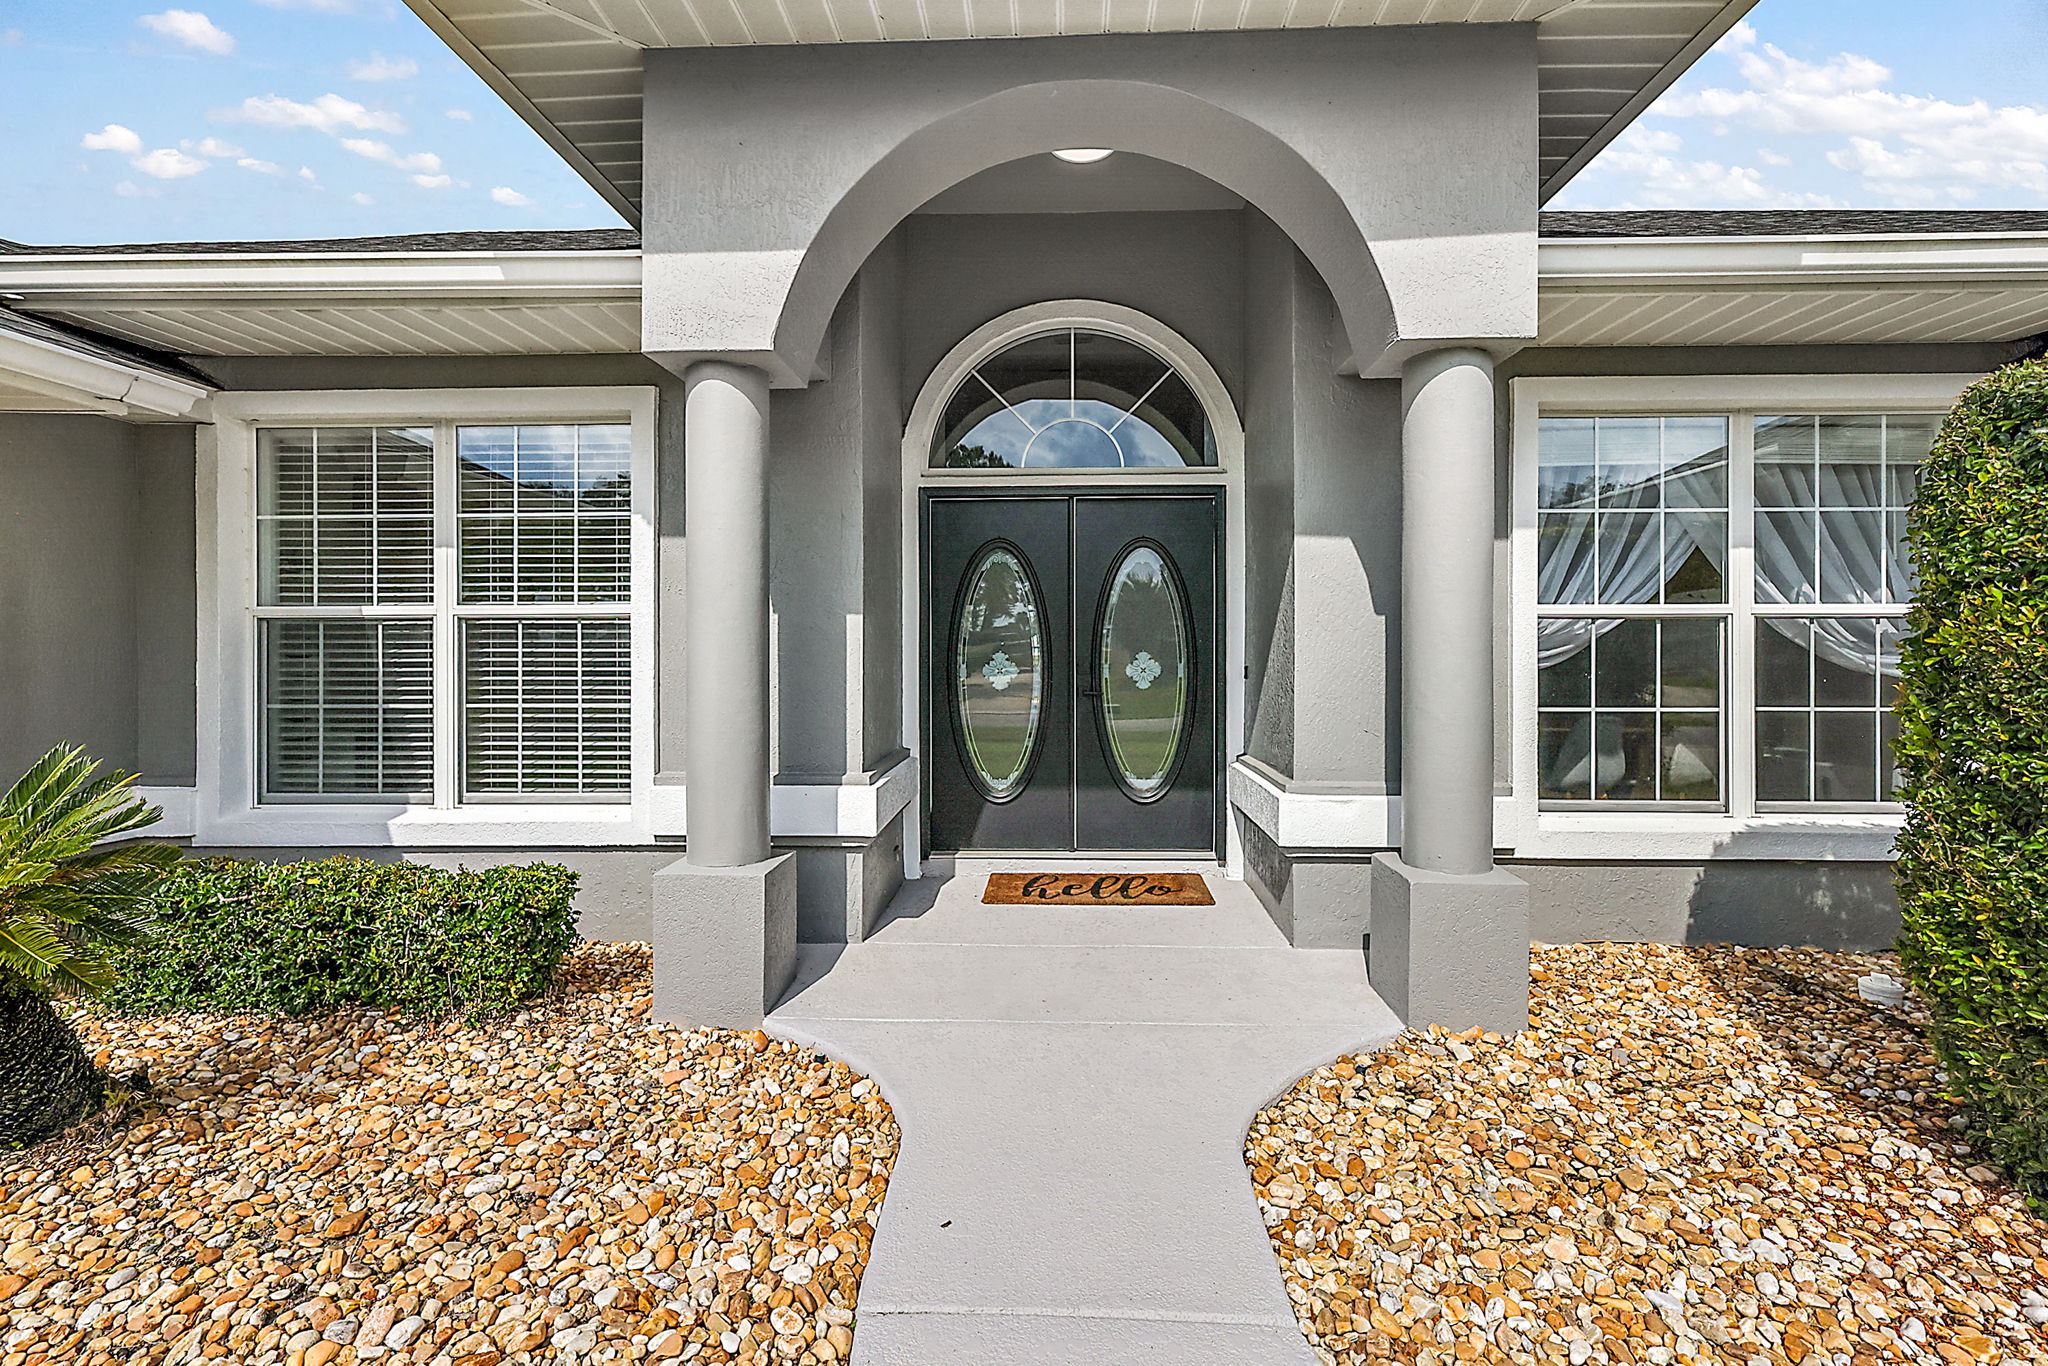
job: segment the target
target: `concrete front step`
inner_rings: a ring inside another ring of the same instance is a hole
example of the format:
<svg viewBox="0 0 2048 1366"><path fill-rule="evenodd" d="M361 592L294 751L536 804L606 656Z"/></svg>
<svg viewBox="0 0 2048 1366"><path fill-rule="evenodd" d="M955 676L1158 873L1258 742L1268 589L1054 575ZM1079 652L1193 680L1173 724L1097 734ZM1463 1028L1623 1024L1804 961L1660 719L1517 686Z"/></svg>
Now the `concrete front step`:
<svg viewBox="0 0 2048 1366"><path fill-rule="evenodd" d="M1315 1360L1295 1323L1240 1154L1250 1117L1303 1072L1341 1053L1384 1043L1400 1027L1366 986L1359 955L1275 947L1270 925L1242 885L1211 878L1220 906L1185 919L1191 943L1173 941L1167 909L1108 912L980 907L977 870L906 894L919 914L895 919L867 944L806 948L797 990L769 1019L769 1029L838 1056L875 1078L894 1107L904 1135L860 1293L855 1366L962 1366L1007 1362L1211 1366L1234 1362L1307 1366Z"/></svg>

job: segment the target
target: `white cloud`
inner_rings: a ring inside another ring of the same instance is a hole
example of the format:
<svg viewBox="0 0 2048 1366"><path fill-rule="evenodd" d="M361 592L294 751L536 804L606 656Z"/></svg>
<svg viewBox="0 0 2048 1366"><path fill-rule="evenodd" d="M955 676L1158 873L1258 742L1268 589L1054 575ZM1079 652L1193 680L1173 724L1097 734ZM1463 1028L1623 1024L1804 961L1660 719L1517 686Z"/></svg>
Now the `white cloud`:
<svg viewBox="0 0 2048 1366"><path fill-rule="evenodd" d="M361 192L356 192L351 195L351 201L359 205L365 206L374 205L376 201L371 195Z"/></svg>
<svg viewBox="0 0 2048 1366"><path fill-rule="evenodd" d="M289 128L311 128L334 135L341 128L398 133L406 131L403 120L395 113L367 109L364 105L329 92L308 103L301 103L274 94L248 98L234 108L216 111L214 117L226 120Z"/></svg>
<svg viewBox="0 0 2048 1366"><path fill-rule="evenodd" d="M411 178L416 185L424 189L436 189L445 188L453 183L452 177L445 174L415 174Z"/></svg>
<svg viewBox="0 0 2048 1366"><path fill-rule="evenodd" d="M236 165L240 168L258 173L270 175L281 174L282 168L276 163L251 157L243 157L236 160Z"/></svg>
<svg viewBox="0 0 2048 1366"><path fill-rule="evenodd" d="M201 12L178 9L170 9L162 13L139 16L137 22L159 35L170 39L187 47L217 55L227 55L235 50L236 40Z"/></svg>
<svg viewBox="0 0 2048 1366"><path fill-rule="evenodd" d="M1754 31L1742 24L1720 46L1735 59L1745 88L1711 87L1668 94L1649 109L1652 116L1704 120L1781 135L1836 137L1846 140L1826 155L1837 168L1863 177L1867 189L1905 203L1945 202L1990 188L2048 194L2048 105L1993 106L1982 99L1961 103L1892 90L1893 71L1871 58L1845 51L1818 63L1798 58L1769 43L1758 43Z"/></svg>
<svg viewBox="0 0 2048 1366"><path fill-rule="evenodd" d="M180 147L185 151L198 156L225 159L239 158L245 156L242 148L213 137L209 136L196 141L188 139L180 141Z"/></svg>
<svg viewBox="0 0 2048 1366"><path fill-rule="evenodd" d="M402 171L413 173L438 174L442 169L441 158L432 152L400 153L387 143L372 139L345 138L340 141L344 148L360 156L390 165Z"/></svg>
<svg viewBox="0 0 2048 1366"><path fill-rule="evenodd" d="M134 131L122 125L109 123L99 133L87 133L81 140L81 147L90 150L106 150L128 155L135 155L141 153L143 145L141 137Z"/></svg>
<svg viewBox="0 0 2048 1366"><path fill-rule="evenodd" d="M444 111L446 117L452 120L465 121L474 121L474 114L467 109L451 108Z"/></svg>
<svg viewBox="0 0 2048 1366"><path fill-rule="evenodd" d="M387 59L380 53L374 53L370 58L349 62L347 72L351 79L364 82L382 82L404 80L416 76L419 71L418 63L411 58Z"/></svg>
<svg viewBox="0 0 2048 1366"><path fill-rule="evenodd" d="M530 197L509 187L499 186L490 190L490 198L498 204L508 207L531 207L534 202Z"/></svg>
<svg viewBox="0 0 2048 1366"><path fill-rule="evenodd" d="M298 170L296 174L301 179L312 183L318 179L310 167L302 165Z"/></svg>
<svg viewBox="0 0 2048 1366"><path fill-rule="evenodd" d="M198 174L208 169L210 162L190 156L175 148L157 148L129 162L134 168L151 177L164 180L179 179Z"/></svg>
<svg viewBox="0 0 2048 1366"><path fill-rule="evenodd" d="M1598 164L1605 170L1634 179L1640 202L1626 207L1675 208L1734 207L1832 207L1835 202L1823 196L1783 191L1767 183L1762 172L1755 168L1680 157L1685 140L1674 131L1638 126L1626 130L1603 154Z"/></svg>

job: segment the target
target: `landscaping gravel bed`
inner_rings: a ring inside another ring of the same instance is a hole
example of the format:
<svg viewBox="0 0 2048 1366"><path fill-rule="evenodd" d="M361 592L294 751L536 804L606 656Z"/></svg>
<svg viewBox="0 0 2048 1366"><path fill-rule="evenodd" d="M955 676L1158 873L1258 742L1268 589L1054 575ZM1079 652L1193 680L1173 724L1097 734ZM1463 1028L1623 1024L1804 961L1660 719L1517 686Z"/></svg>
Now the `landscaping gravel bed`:
<svg viewBox="0 0 2048 1366"><path fill-rule="evenodd" d="M1411 1033L1381 1053L1339 1061L1312 1074L1256 1119L1245 1152L1300 1321L1326 1362L1839 1363L2048 1361L2048 1227L1960 1140L1916 1007L1890 1011L1858 1000L1856 977L1897 968L1889 957L1800 951L1585 945L1537 952L1531 1030L1515 1038Z"/></svg>
<svg viewBox="0 0 2048 1366"><path fill-rule="evenodd" d="M481 1026L407 1020L358 1009L300 1022L200 1016L85 1022L89 1041L118 1072L145 1065L160 1090L159 1108L96 1144L0 1159L0 1366L89 1363L166 1366L201 1360L288 1365L648 1361L845 1361L858 1287L898 1133L873 1084L809 1051L754 1035L648 1025L649 953L638 945L576 948L548 1000Z"/></svg>

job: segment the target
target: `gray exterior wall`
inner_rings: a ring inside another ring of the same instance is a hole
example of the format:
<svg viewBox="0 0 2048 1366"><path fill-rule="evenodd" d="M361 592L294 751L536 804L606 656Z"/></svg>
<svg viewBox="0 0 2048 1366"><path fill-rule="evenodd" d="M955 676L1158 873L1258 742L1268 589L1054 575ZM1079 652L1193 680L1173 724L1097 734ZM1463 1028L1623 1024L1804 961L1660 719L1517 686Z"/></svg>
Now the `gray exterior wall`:
<svg viewBox="0 0 2048 1366"><path fill-rule="evenodd" d="M58 742L79 744L107 765L138 773L146 785L184 785L193 781L196 698L194 669L193 444L190 427L140 427L96 416L0 414L0 718L0 782L7 781Z"/></svg>
<svg viewBox="0 0 2048 1366"><path fill-rule="evenodd" d="M1537 942L1560 943L1614 941L1682 944L1809 945L1838 950L1873 950L1891 947L1899 930L1899 911L1889 863L1718 860L1694 863L1536 862L1505 861L1530 886L1532 897L1531 935Z"/></svg>

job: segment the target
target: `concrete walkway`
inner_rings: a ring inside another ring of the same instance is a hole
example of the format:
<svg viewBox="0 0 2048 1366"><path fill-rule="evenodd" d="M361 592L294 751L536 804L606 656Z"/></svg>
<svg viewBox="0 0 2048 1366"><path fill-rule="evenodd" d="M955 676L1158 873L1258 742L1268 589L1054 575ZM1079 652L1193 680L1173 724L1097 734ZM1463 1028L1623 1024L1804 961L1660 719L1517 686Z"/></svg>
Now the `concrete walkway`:
<svg viewBox="0 0 2048 1366"><path fill-rule="evenodd" d="M1215 908L992 907L978 904L987 871L1061 866L1042 861L961 863L955 874L910 884L875 937L854 947L805 946L796 990L768 1020L769 1030L829 1052L877 1079L904 1132L859 1297L854 1366L1315 1366L1296 1324L1240 1153L1250 1118L1301 1074L1342 1053L1387 1042L1400 1025L1367 986L1359 953L1290 949L1248 890L1211 873Z"/></svg>

